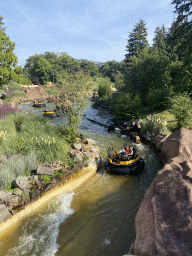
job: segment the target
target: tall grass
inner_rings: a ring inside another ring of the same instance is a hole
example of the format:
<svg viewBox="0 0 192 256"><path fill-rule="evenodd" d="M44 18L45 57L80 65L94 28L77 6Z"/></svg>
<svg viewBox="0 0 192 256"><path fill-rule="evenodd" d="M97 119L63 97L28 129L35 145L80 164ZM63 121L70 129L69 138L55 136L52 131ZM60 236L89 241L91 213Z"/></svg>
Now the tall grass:
<svg viewBox="0 0 192 256"><path fill-rule="evenodd" d="M5 99L7 100L5 101L9 101L14 97L24 97L25 95L25 94L22 90L22 86L16 82L10 82L9 84L4 86L4 91L6 94ZM5 88L8 87L8 90Z"/></svg>
<svg viewBox="0 0 192 256"><path fill-rule="evenodd" d="M0 186L4 188L5 188L14 180L21 175L21 176L28 175L29 175L31 170L33 170L36 166L36 157L34 152L32 152L29 154L24 156L20 156L16 159L12 158L8 159L5 163L0 165Z"/></svg>
<svg viewBox="0 0 192 256"><path fill-rule="evenodd" d="M3 131L3 132L7 131L4 140L0 139L0 153L3 154L8 151L11 154L20 154L24 155L28 154L32 151L34 151L37 158L37 163L44 162L51 162L59 158L62 161L68 157L69 147L63 135L62 129L58 127L51 124L49 120L47 120L43 117L38 117L31 114L16 113L11 115L10 115L5 119L0 119L0 132Z"/></svg>

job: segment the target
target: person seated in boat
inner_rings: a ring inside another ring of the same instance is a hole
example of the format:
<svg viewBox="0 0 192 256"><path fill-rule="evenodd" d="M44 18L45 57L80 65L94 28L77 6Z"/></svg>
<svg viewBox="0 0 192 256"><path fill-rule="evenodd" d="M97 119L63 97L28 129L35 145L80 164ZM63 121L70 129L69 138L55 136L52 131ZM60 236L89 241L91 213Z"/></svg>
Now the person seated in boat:
<svg viewBox="0 0 192 256"><path fill-rule="evenodd" d="M119 159L122 160L126 154L125 149L124 151L124 146L119 150L118 155Z"/></svg>
<svg viewBox="0 0 192 256"><path fill-rule="evenodd" d="M137 152L137 148L135 144L133 147L133 154L132 158L134 159L135 158L138 156Z"/></svg>
<svg viewBox="0 0 192 256"><path fill-rule="evenodd" d="M130 148L127 146L125 148L126 155L130 154L131 152Z"/></svg>
<svg viewBox="0 0 192 256"><path fill-rule="evenodd" d="M113 160L113 154L112 147L111 149L109 146L108 151L107 153L109 158Z"/></svg>

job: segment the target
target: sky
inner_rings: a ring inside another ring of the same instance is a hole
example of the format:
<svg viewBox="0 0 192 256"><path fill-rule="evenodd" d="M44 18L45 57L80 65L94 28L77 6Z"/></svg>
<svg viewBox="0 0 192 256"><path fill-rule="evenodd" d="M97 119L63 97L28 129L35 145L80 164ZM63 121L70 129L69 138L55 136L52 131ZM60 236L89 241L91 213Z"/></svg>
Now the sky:
<svg viewBox="0 0 192 256"><path fill-rule="evenodd" d="M122 61L126 53L125 49L129 35L140 18L144 20L146 24L148 35L147 39L150 45L152 45L154 36L154 32L157 27L164 25L169 29L174 19L174 12L175 6L171 4L172 0L66 0L1 0L0 12L0 16L3 16L3 21L6 28L5 32L9 35L11 41L16 43L14 52L18 59L19 65L24 66L27 58L35 54L40 54L46 52L66 52L75 59L85 59L96 62L117 61Z"/></svg>

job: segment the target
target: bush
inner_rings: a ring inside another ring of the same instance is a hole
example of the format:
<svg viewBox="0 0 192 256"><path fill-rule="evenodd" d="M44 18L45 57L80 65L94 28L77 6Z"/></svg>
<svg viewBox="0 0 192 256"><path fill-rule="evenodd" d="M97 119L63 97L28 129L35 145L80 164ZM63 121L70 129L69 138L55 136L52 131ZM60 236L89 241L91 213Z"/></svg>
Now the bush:
<svg viewBox="0 0 192 256"><path fill-rule="evenodd" d="M0 107L0 113L1 117L4 117L8 115L17 111L18 111L18 108L17 107L13 108L8 102L3 103Z"/></svg>
<svg viewBox="0 0 192 256"><path fill-rule="evenodd" d="M169 98L167 97L171 97L173 94L172 90L168 87L163 87L165 88L150 88L146 96L146 101L147 105L151 111L159 110L163 110L166 109L169 103Z"/></svg>
<svg viewBox="0 0 192 256"><path fill-rule="evenodd" d="M30 79L25 77L22 75L19 83L23 85L27 85L28 86L32 84L30 83L32 83Z"/></svg>
<svg viewBox="0 0 192 256"><path fill-rule="evenodd" d="M6 187L14 180L18 177L20 176L29 175L31 170L35 169L36 165L36 157L34 152L31 152L31 153L25 156L20 156L16 159L15 159L12 157L5 162L5 163L0 165L0 185L5 188Z"/></svg>
<svg viewBox="0 0 192 256"><path fill-rule="evenodd" d="M99 80L98 89L99 87L98 91L99 97L108 96L111 92L111 83L109 78L107 77L105 78L100 78Z"/></svg>
<svg viewBox="0 0 192 256"><path fill-rule="evenodd" d="M49 175L43 175L42 177L45 182L45 184L49 184L51 181L51 176Z"/></svg>
<svg viewBox="0 0 192 256"><path fill-rule="evenodd" d="M4 90L5 94L6 94L5 99L9 101L14 97L24 97L25 95L25 94L22 90L22 86L17 83L18 82L13 81L11 82L7 85L4 86Z"/></svg>
<svg viewBox="0 0 192 256"><path fill-rule="evenodd" d="M167 127L166 129L167 122L161 117L157 115L148 115L144 120L143 118L141 125L141 129L140 133L143 134L147 132L148 132L153 136L155 136L159 134L166 134L167 132Z"/></svg>
<svg viewBox="0 0 192 256"><path fill-rule="evenodd" d="M122 92L115 92L117 93L113 93L111 97L110 108L112 113L116 118L123 119L137 119L139 116L140 115L141 103L140 95L138 94L132 95L134 94Z"/></svg>
<svg viewBox="0 0 192 256"><path fill-rule="evenodd" d="M12 154L20 154L24 155L28 154L32 151L34 151L36 155L38 163L43 162L52 162L57 159L63 160L68 157L69 147L59 127L50 124L50 121L44 118L31 115L20 114L18 115L11 115L5 119L0 119L0 131L4 132L7 131L5 139L1 141L0 153L10 152ZM15 123L17 123L18 125L21 121L22 118L22 123L19 128L15 126L14 120L19 121ZM17 134L16 129L20 129Z"/></svg>
<svg viewBox="0 0 192 256"><path fill-rule="evenodd" d="M182 126L186 128L191 128L192 126L192 102L190 97L187 93L183 93L175 96L174 97L169 99L170 101L170 110L169 108L170 113L174 114L178 124L178 128L182 127Z"/></svg>

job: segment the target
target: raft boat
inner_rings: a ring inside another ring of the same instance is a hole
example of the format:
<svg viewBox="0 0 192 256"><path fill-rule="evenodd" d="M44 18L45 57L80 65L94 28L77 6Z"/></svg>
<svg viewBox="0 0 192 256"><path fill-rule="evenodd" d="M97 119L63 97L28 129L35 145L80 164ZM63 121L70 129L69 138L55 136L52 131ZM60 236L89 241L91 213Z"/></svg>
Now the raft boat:
<svg viewBox="0 0 192 256"><path fill-rule="evenodd" d="M118 157L118 153L111 152L113 153L113 158L112 155L108 154L108 158L106 162L105 163L105 169L110 173L124 175L136 175L142 173L144 169L145 164L143 159L135 153L131 156L129 156L129 159L123 160Z"/></svg>
<svg viewBox="0 0 192 256"><path fill-rule="evenodd" d="M54 118L56 115L54 111L45 111L44 110L43 115L49 117Z"/></svg>
<svg viewBox="0 0 192 256"><path fill-rule="evenodd" d="M43 102L33 102L33 107L39 107L37 108L44 107L47 105Z"/></svg>

